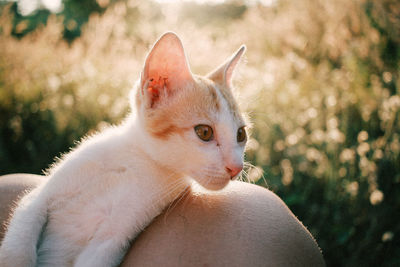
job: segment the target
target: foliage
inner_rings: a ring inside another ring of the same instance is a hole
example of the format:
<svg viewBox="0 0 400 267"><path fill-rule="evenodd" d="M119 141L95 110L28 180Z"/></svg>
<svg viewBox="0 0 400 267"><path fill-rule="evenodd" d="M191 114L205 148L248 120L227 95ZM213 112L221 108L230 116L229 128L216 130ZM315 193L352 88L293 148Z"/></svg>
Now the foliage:
<svg viewBox="0 0 400 267"><path fill-rule="evenodd" d="M2 8L0 40L0 169L2 174L13 172L27 172L40 173L60 152L64 152L85 134L100 129L109 123L118 123L128 111L128 90L138 77L147 49L160 34L168 30L177 32L185 44L194 72L204 74L218 65L244 42L248 47L247 64L240 69L238 85L244 108L249 111L255 126L248 146L247 159L257 167L249 170L247 178L276 192L314 235L324 253L328 266L395 266L400 264L400 227L395 218L400 218L400 124L399 115L400 5L397 1L347 0L330 1L326 0L271 1L272 5L255 4L246 6L239 1L224 3L216 6L185 3L158 4L132 1L113 1L102 15L91 13L86 24L79 24L80 37L69 43L64 38L65 22L62 17L48 16L44 24L18 40L13 35L13 18L8 8ZM264 179L260 179L260 168L264 171Z"/></svg>
<svg viewBox="0 0 400 267"><path fill-rule="evenodd" d="M89 16L93 13L102 13L110 3L110 1L82 0L64 0L62 3L63 9L57 14L63 22L63 35L65 39L71 41L80 36L81 32L81 28L88 20ZM15 2L11 7L11 11L13 15L12 22L12 35L20 38L33 31L39 26L47 24L48 17L52 14L50 11L44 8L40 8L30 14L25 16L19 13L19 8L20 2ZM31 0L36 1L38 0Z"/></svg>

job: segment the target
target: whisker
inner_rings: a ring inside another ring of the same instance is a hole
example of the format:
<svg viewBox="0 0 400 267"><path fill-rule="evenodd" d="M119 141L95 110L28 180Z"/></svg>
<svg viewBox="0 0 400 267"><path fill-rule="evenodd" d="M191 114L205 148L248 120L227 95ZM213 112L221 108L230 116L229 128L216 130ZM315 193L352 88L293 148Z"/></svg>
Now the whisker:
<svg viewBox="0 0 400 267"><path fill-rule="evenodd" d="M243 179L244 177L244 182L251 183L251 179L250 181L249 176L247 172L244 172Z"/></svg>
<svg viewBox="0 0 400 267"><path fill-rule="evenodd" d="M169 214L177 205L190 191L190 185L187 185L180 193L180 197L176 200L170 203L165 213L165 218L164 216L165 222Z"/></svg>
<svg viewBox="0 0 400 267"><path fill-rule="evenodd" d="M244 165L245 169L243 170L244 174L244 177L248 183L255 184L255 181L251 179L250 179L249 175L251 170L257 167L254 166L254 165L249 162L244 162Z"/></svg>
<svg viewBox="0 0 400 267"><path fill-rule="evenodd" d="M264 174L264 172L261 168L260 173L261 171L261 177L259 179L251 181L248 176L248 180L250 181L254 184L259 184L260 179L264 184L264 186L268 186L268 184ZM255 166L249 162L244 162L244 166L246 167L247 175L248 175L251 169L260 169L260 168Z"/></svg>
<svg viewBox="0 0 400 267"><path fill-rule="evenodd" d="M176 190L186 183L186 180L182 179L177 179L179 180L172 182L174 183L169 184L169 186L160 190L158 190L157 194L153 194L157 196L157 198L155 201L154 205L156 205L160 203L165 201L169 196L174 195L179 196L179 193L181 192L175 192Z"/></svg>
<svg viewBox="0 0 400 267"><path fill-rule="evenodd" d="M187 182L184 180L178 180L178 181L171 184L166 188L162 189L160 193L161 193L159 197L159 201L164 201L165 198L169 196L169 195L174 193L176 189L177 189L181 186ZM179 195L179 193L175 194L178 195Z"/></svg>
<svg viewBox="0 0 400 267"><path fill-rule="evenodd" d="M180 197L180 195L191 185L188 185L181 189L177 192L175 194L177 197L174 198L173 201L169 202L167 207L168 208L164 209L164 219L166 220L167 217L170 209L174 202L177 201L178 197ZM175 190L184 184L183 182L178 184L171 190Z"/></svg>
<svg viewBox="0 0 400 267"><path fill-rule="evenodd" d="M170 184L165 188L165 187L153 192L152 194L153 198L155 196L159 196L159 195L164 193L167 190L177 184L181 182L179 179L175 181Z"/></svg>
<svg viewBox="0 0 400 267"><path fill-rule="evenodd" d="M247 169L243 169L240 175L241 178L243 182L246 182L251 183L251 182L248 177L248 173ZM247 167L246 164L245 167Z"/></svg>

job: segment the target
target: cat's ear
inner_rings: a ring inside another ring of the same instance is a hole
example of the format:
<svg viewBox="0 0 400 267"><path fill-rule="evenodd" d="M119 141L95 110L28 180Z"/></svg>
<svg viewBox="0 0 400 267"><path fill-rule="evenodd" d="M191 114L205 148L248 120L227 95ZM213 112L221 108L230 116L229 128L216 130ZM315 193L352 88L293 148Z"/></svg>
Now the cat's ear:
<svg viewBox="0 0 400 267"><path fill-rule="evenodd" d="M168 96L178 89L183 88L189 83L193 82L193 77L189 67L181 41L175 33L167 32L156 42L146 59L144 68L141 74L141 85L142 93L146 96L150 106L152 106L163 97Z"/></svg>
<svg viewBox="0 0 400 267"><path fill-rule="evenodd" d="M215 70L207 75L207 77L215 82L228 87L231 87L232 83L233 74L236 67L246 49L246 45L242 45L237 52L232 55L229 59Z"/></svg>

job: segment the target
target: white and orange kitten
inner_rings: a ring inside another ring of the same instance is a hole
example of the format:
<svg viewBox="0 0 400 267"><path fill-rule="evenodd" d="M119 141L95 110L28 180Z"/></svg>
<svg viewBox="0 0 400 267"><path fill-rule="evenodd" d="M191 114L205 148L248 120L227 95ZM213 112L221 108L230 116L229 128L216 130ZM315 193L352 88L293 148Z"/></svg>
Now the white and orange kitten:
<svg viewBox="0 0 400 267"><path fill-rule="evenodd" d="M82 267L117 266L122 259L131 241L158 215L191 184L192 179L207 189L216 190L221 189L242 170L244 149L246 141L245 121L233 97L231 80L234 69L245 50L244 46L225 63L204 78L191 73L180 39L173 33L166 33L157 41L148 55L139 81L135 87L132 96L132 112L122 125L108 129L85 140L75 149L63 157L49 172L47 181L21 199L12 217L0 249L0 267L53 266L78 266Z"/></svg>

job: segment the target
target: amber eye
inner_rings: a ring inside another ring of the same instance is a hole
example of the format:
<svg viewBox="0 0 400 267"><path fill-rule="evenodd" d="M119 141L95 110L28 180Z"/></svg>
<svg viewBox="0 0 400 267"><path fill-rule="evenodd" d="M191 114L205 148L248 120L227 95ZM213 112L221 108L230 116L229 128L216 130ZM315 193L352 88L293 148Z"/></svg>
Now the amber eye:
<svg viewBox="0 0 400 267"><path fill-rule="evenodd" d="M244 126L240 128L239 128L237 132L237 142L241 142L245 141L247 136L246 133Z"/></svg>
<svg viewBox="0 0 400 267"><path fill-rule="evenodd" d="M213 138L213 131L211 127L207 125L198 125L194 127L194 129L197 135L201 140L206 141L211 141Z"/></svg>

